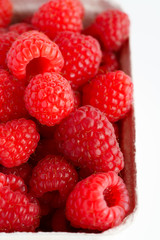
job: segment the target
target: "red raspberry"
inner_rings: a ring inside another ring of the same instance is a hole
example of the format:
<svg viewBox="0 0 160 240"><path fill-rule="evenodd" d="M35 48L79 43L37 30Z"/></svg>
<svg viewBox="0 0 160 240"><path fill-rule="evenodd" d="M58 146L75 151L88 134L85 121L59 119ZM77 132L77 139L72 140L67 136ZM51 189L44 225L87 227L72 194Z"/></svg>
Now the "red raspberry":
<svg viewBox="0 0 160 240"><path fill-rule="evenodd" d="M130 77L123 72L121 71L118 71L114 72L109 72L103 75L99 75L97 76L89 83L83 88L83 105L88 104L98 108L103 112L104 112L110 121L113 122L117 121L125 116L128 111L130 110L132 102L133 102L133 84Z"/></svg>
<svg viewBox="0 0 160 240"><path fill-rule="evenodd" d="M22 83L17 81L14 77L9 74L6 70L0 69L0 120L1 122L5 122L10 120L23 117L27 117L28 115L27 111L25 107L24 100L23 101L25 87Z"/></svg>
<svg viewBox="0 0 160 240"><path fill-rule="evenodd" d="M82 5L79 0L53 0L46 3L40 7L38 11L34 14L32 21L32 24L38 29L43 32L47 35L52 39L56 36L57 32L65 31L80 32L82 28L82 19L84 14L84 10Z"/></svg>
<svg viewBox="0 0 160 240"><path fill-rule="evenodd" d="M22 23L17 23L9 26L8 30L11 31L15 32L19 34L22 34L28 31L34 30L34 28L31 24L20 22Z"/></svg>
<svg viewBox="0 0 160 240"><path fill-rule="evenodd" d="M121 223L129 209L129 199L128 192L124 183L122 179L114 172L110 172L106 173L101 173L92 175L86 179L85 179L78 183L70 194L67 201L66 206L66 215L68 219L74 227L80 227L85 229L89 229L103 231L118 225Z"/></svg>
<svg viewBox="0 0 160 240"><path fill-rule="evenodd" d="M48 155L38 163L36 167L33 169L32 176L30 181L31 191L32 192L34 196L43 198L43 202L47 201L47 206L51 203L53 207L54 203L58 204L57 203L57 200L61 202L65 202L68 195L71 191L77 182L78 178L78 176L75 170L63 157L59 156L52 155Z"/></svg>
<svg viewBox="0 0 160 240"><path fill-rule="evenodd" d="M98 41L90 36L86 36L78 33L66 32L62 32L56 35L55 41L59 47L61 51L65 61L62 71L63 76L70 82L72 87L76 89L81 86L94 76L95 76L98 71L102 55Z"/></svg>
<svg viewBox="0 0 160 240"><path fill-rule="evenodd" d="M25 194L26 190L26 187L21 179L22 178L17 177L13 175L5 175L2 173L0 173L0 204L1 208L0 215L0 232L8 232L21 231L19 232L27 231L27 232L31 231L35 231L39 224L39 208L37 204L32 202Z"/></svg>
<svg viewBox="0 0 160 240"><path fill-rule="evenodd" d="M0 27L6 27L10 22L12 17L13 11L13 9L12 4L10 0L0 0Z"/></svg>
<svg viewBox="0 0 160 240"><path fill-rule="evenodd" d="M116 55L112 52L103 52L103 55L101 65L99 69L99 73L98 71L99 74L104 74L108 72L115 71L119 69L119 65Z"/></svg>
<svg viewBox="0 0 160 240"><path fill-rule="evenodd" d="M74 96L74 109L76 109L80 107L81 105L81 96L80 92L76 91L73 92Z"/></svg>
<svg viewBox="0 0 160 240"><path fill-rule="evenodd" d="M63 153L65 157L72 161L73 164L80 167L85 168L93 172L95 171L99 172L102 171L106 172L112 170L118 172L123 169L124 164L122 151L121 153L114 131L112 124L108 120L106 116L97 109L91 106L84 106L74 111L70 114L68 118L64 119L57 128L55 135L55 140L61 153Z"/></svg>
<svg viewBox="0 0 160 240"><path fill-rule="evenodd" d="M28 186L28 184L32 173L32 169L31 166L27 163L25 163L21 165L20 166L11 168L7 168L2 166L0 169L0 173L1 172L8 175L11 174L21 177Z"/></svg>
<svg viewBox="0 0 160 240"><path fill-rule="evenodd" d="M90 34L98 38L107 50L112 51L118 51L122 45L127 39L129 36L129 31L130 23L129 18L127 14L119 10L109 10L107 11L102 13L97 16L94 23L87 29L84 31L88 34Z"/></svg>
<svg viewBox="0 0 160 240"><path fill-rule="evenodd" d="M5 28L0 28L0 34L6 33L7 31L7 29Z"/></svg>
<svg viewBox="0 0 160 240"><path fill-rule="evenodd" d="M9 168L21 165L23 163L27 162L30 156L35 150L37 146L39 139L39 135L37 131L36 130L36 126L34 122L30 120L23 119L19 119L17 120L13 120L8 122L4 124L4 123L0 124L0 163L4 166Z"/></svg>
<svg viewBox="0 0 160 240"><path fill-rule="evenodd" d="M13 42L17 39L19 35L17 33L13 32L8 32L0 34L0 44L1 42L0 47L0 65L4 67L6 67L7 66L6 61L7 52L8 52Z"/></svg>
<svg viewBox="0 0 160 240"><path fill-rule="evenodd" d="M27 79L29 79L35 75L39 73L43 73L49 71L53 71L58 72L62 69L64 62L61 52L60 52L58 47L54 42L50 41L46 35L37 31L30 31L25 33L24 33L18 37L18 38L12 45L7 55L7 61L8 67L13 74L13 75L17 77L18 79L23 80L27 77Z"/></svg>
<svg viewBox="0 0 160 240"><path fill-rule="evenodd" d="M35 117L40 123L49 126L53 126L58 123L64 118L73 110L74 106L74 99L72 90L70 85L68 81L60 75L56 73L51 72L49 73L40 74L34 77L30 82L25 91L25 96L24 96L26 107L29 112L31 116Z"/></svg>

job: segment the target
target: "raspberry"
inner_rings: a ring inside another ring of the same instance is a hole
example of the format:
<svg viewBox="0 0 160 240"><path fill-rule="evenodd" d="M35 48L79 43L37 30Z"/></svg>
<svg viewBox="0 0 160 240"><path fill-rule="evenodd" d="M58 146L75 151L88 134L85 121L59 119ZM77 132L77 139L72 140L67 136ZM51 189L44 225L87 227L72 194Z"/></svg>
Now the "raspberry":
<svg viewBox="0 0 160 240"><path fill-rule="evenodd" d="M83 104L89 104L100 109L101 111L105 113L109 120L112 122L118 121L119 119L123 118L130 109L133 101L133 84L130 77L123 72L121 71L117 71L115 72L109 72L103 75L99 75L94 78L94 79L83 88Z"/></svg>
<svg viewBox="0 0 160 240"><path fill-rule="evenodd" d="M29 180L30 178L32 173L32 169L30 165L27 163L25 163L21 165L20 166L11 168L7 168L2 166L0 169L0 173L1 172L8 175L11 174L21 177L28 186Z"/></svg>
<svg viewBox="0 0 160 240"><path fill-rule="evenodd" d="M22 23L17 23L9 26L8 30L11 31L15 32L19 34L25 33L25 32L29 31L34 30L34 28L31 24L20 22Z"/></svg>
<svg viewBox="0 0 160 240"><path fill-rule="evenodd" d="M27 111L25 107L24 100L23 101L25 86L20 82L19 82L5 70L1 69L0 70L0 120L1 122L5 122L14 119L24 117L28 117L28 115Z"/></svg>
<svg viewBox="0 0 160 240"><path fill-rule="evenodd" d="M78 183L70 194L67 201L66 206L66 215L68 219L74 227L80 227L86 229L91 229L96 230L103 231L118 225L121 223L129 209L129 199L128 192L124 183L122 179L114 172L104 173L94 174Z"/></svg>
<svg viewBox="0 0 160 240"><path fill-rule="evenodd" d="M21 165L23 163L27 162L30 156L35 150L37 146L39 139L39 135L37 131L36 130L36 126L34 122L30 120L23 119L19 119L17 120L13 120L8 122L4 124L4 123L0 124L0 163L4 166L9 168Z"/></svg>
<svg viewBox="0 0 160 240"><path fill-rule="evenodd" d="M86 30L84 31L98 38L107 50L112 51L118 51L122 45L127 39L129 36L129 31L130 23L129 18L127 14L121 11L117 10L109 10L107 11L102 13L97 16L94 23Z"/></svg>
<svg viewBox="0 0 160 240"><path fill-rule="evenodd" d="M6 32L0 34L0 44L1 42L0 47L0 65L4 67L6 67L7 66L6 61L7 52L8 52L13 42L17 39L19 35L17 33L13 32L7 32L5 33Z"/></svg>
<svg viewBox="0 0 160 240"><path fill-rule="evenodd" d="M87 168L92 172L96 171L99 172L103 171L106 172L112 170L118 173L119 171L123 169L124 164L123 155L119 147L114 131L112 124L108 120L106 116L97 109L91 106L84 106L71 113L67 118L63 120L57 128L55 134L55 140L59 149L59 151L75 165L83 168Z"/></svg>
<svg viewBox="0 0 160 240"><path fill-rule="evenodd" d="M81 105L81 96L80 92L76 91L73 92L74 96L74 109L76 109L80 107Z"/></svg>
<svg viewBox="0 0 160 240"><path fill-rule="evenodd" d="M63 76L71 83L72 88L76 89L81 86L94 76L95 76L98 71L102 55L98 41L90 36L86 36L78 33L66 32L62 32L56 35L55 41L59 47L61 51L65 61L62 71Z"/></svg>
<svg viewBox="0 0 160 240"><path fill-rule="evenodd" d="M19 232L28 231L35 231L39 224L39 208L37 204L32 202L25 194L26 191L26 187L21 179L22 178L17 177L13 175L5 175L2 173L0 173L0 204L1 208L0 215L0 232L8 232L21 231Z"/></svg>
<svg viewBox="0 0 160 240"><path fill-rule="evenodd" d="M99 73L98 71L99 74L104 74L108 72L114 71L119 69L119 65L116 55L112 52L103 52L103 55L101 65L99 69Z"/></svg>
<svg viewBox="0 0 160 240"><path fill-rule="evenodd" d="M73 188L77 182L78 178L78 176L75 170L63 157L59 156L52 155L48 155L38 163L36 167L33 170L31 180L30 179L31 192L34 196L43 198L43 202L45 202L46 200L47 205L52 204L52 206L58 202L65 202L68 196L68 195Z"/></svg>
<svg viewBox="0 0 160 240"><path fill-rule="evenodd" d="M0 28L0 34L8 32L7 31L7 29L5 28Z"/></svg>
<svg viewBox="0 0 160 240"><path fill-rule="evenodd" d="M49 71L53 71L58 72L62 69L64 62L61 52L60 52L58 47L54 42L50 41L46 35L37 31L31 31L24 33L18 37L18 38L12 45L7 55L7 61L8 67L14 76L16 76L18 79L23 80L27 77L27 79L29 79L35 75L39 73L43 73Z"/></svg>
<svg viewBox="0 0 160 240"><path fill-rule="evenodd" d="M33 26L34 26L38 29L43 32L47 35L52 39L56 36L57 32L65 31L80 32L82 28L82 19L84 14L84 10L82 5L79 0L53 0L46 3L40 7L38 11L34 14L32 21Z"/></svg>
<svg viewBox="0 0 160 240"><path fill-rule="evenodd" d="M0 27L6 27L10 22L12 17L13 11L12 13L13 9L12 4L10 0L0 0Z"/></svg>
<svg viewBox="0 0 160 240"><path fill-rule="evenodd" d="M74 106L74 99L72 90L70 86L69 82L60 75L56 73L51 72L49 73L40 74L34 77L30 82L25 91L25 96L24 96L26 107L29 112L31 116L35 117L40 123L49 126L53 126L58 123L64 118L73 110Z"/></svg>

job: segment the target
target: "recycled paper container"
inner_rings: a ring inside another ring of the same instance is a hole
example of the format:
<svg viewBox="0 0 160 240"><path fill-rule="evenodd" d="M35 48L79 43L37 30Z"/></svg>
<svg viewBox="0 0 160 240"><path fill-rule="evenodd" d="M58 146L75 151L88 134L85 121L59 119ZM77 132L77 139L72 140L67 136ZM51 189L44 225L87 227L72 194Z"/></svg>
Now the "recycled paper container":
<svg viewBox="0 0 160 240"><path fill-rule="evenodd" d="M135 157L136 159L135 142L135 122L134 105L129 114L124 119L120 121L120 131L121 135L120 142L120 146L124 155L125 163L125 169L120 173L125 182L129 192L130 198L130 211L128 215L124 221L120 226L98 234L74 233L49 232L49 233L44 232L32 233L12 233L8 234L4 233L0 233L0 240L52 240L70 240L74 239L87 240L94 240L105 239L107 240L122 239L126 240L131 239L132 233L130 231L131 235L125 232L125 229L129 228L131 229L131 227L136 218L137 204L136 166ZM127 0L108 1L106 0L81 0L85 7L86 12L85 14L84 25L87 26L93 19L96 15L101 12L110 8L116 8L121 9L127 12L127 9L130 9L129 4L127 4ZM12 0L14 7L15 16L13 20L15 22L25 18L37 9L43 3L47 1L43 0ZM121 67L128 75L132 75L132 70L131 57L132 49L130 49L129 38L129 42L125 43L121 51L120 55L120 59ZM131 27L131 37L133 35ZM131 23L132 25L132 18Z"/></svg>

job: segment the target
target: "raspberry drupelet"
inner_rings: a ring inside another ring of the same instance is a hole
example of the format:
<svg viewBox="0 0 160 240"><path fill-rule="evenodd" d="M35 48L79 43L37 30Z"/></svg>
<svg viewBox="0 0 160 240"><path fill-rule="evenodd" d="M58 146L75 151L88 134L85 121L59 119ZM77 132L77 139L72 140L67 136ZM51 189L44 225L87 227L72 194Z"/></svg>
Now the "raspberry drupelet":
<svg viewBox="0 0 160 240"><path fill-rule="evenodd" d="M53 126L58 123L64 118L73 110L74 106L74 99L73 92L70 85L68 81L59 74L57 73L50 72L46 73L37 75L32 79L31 80L25 91L25 97L24 95L25 103L26 107L31 116L35 117L40 123L49 126Z"/></svg>
<svg viewBox="0 0 160 240"><path fill-rule="evenodd" d="M34 76L40 73L43 73L49 71L60 72L64 64L64 61L61 53L57 45L53 42L44 34L40 32L36 31L30 31L24 33L20 35L17 39L12 45L7 55L7 64L9 69L15 77L16 77L20 80L24 81L29 80Z"/></svg>
<svg viewBox="0 0 160 240"><path fill-rule="evenodd" d="M39 139L40 137L36 129L36 126L34 122L30 120L28 120L21 118L22 119L18 119L10 121L6 123L1 123L0 126L0 164L1 164L6 167L10 168L21 165L23 163L27 162L30 156L35 150L38 144Z"/></svg>
<svg viewBox="0 0 160 240"><path fill-rule="evenodd" d="M99 110L91 106L83 106L73 112L65 119L58 125L55 134L55 141L60 152L76 166L83 168L88 168L89 171L94 172L101 172L113 171L118 172L122 170L124 166L124 162L123 155L119 147L112 124L108 120L106 116Z"/></svg>
<svg viewBox="0 0 160 240"><path fill-rule="evenodd" d="M83 6L79 0L52 0L42 5L34 15L32 19L32 24L39 30L43 32L47 35L52 39L55 37L58 32L66 31L79 32L82 30L82 19L84 14L84 10Z"/></svg>
<svg viewBox="0 0 160 240"><path fill-rule="evenodd" d="M14 32L18 33L19 35L24 33L28 31L35 30L35 28L30 24L23 22L19 22L21 23L16 23L9 26L8 30Z"/></svg>
<svg viewBox="0 0 160 240"><path fill-rule="evenodd" d="M25 88L24 83L20 82L5 70L4 69L0 69L0 122L6 122L10 120L16 119L24 117L28 117L29 115L25 107L24 98L23 100Z"/></svg>
<svg viewBox="0 0 160 240"><path fill-rule="evenodd" d="M82 34L69 32L62 32L58 34L57 35L55 39L56 44L59 46L60 50L61 51L64 58L64 66L62 70L62 73L65 78L69 81L73 89L76 89L80 87L97 74L99 66L101 61L102 53L100 49L100 46L97 40L90 36L86 36Z"/></svg>
<svg viewBox="0 0 160 240"><path fill-rule="evenodd" d="M130 109L133 101L133 84L130 77L127 75L122 71L116 71L114 72L109 72L105 74L99 75L98 75L89 82L83 89L83 105L88 104L100 109L101 111L105 113L107 117L111 122L115 122L123 118L127 113Z"/></svg>
<svg viewBox="0 0 160 240"><path fill-rule="evenodd" d="M41 202L45 203L46 201L48 206L50 203L52 208L57 207L56 205L60 203L60 205L65 203L69 193L70 193L77 182L78 180L78 176L76 171L71 164L70 164L61 156L52 155L48 155L43 159L41 160L33 170L32 175L30 182L30 186L31 192L34 196L40 198Z"/></svg>
<svg viewBox="0 0 160 240"><path fill-rule="evenodd" d="M122 179L114 172L109 172L107 173L100 173L94 174L78 183L70 194L67 200L66 207L66 218L70 221L72 226L74 227L86 229L104 231L115 226L119 225L123 220L127 213L129 209L129 199L128 192L124 183Z"/></svg>
<svg viewBox="0 0 160 240"><path fill-rule="evenodd" d="M13 232L17 231L22 232L33 232L39 225L39 218L40 212L39 205L33 200L33 196L32 198L27 197L26 193L27 189L22 179L19 177L12 175L6 175L2 173L0 173L0 204L1 208L0 215L0 232Z"/></svg>

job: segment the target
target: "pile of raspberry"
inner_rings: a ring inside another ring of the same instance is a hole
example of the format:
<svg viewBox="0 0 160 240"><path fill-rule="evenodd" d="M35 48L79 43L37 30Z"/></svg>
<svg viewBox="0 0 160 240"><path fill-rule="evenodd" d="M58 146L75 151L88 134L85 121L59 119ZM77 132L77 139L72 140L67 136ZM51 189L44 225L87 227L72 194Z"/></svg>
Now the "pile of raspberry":
<svg viewBox="0 0 160 240"><path fill-rule="evenodd" d="M119 57L121 49L128 40L130 23L127 14L119 10L107 10L99 14L88 28L83 28L83 21L85 13L84 8L80 0L51 0L40 7L27 22L23 21L12 25L13 7L10 0L0 0L0 134L0 232L18 232L55 231L98 233L117 226L122 223L129 212L130 206L130 200L127 188L120 174L125 165L125 160L119 144L119 120L126 117L132 107L133 99L133 84L131 79L121 68Z"/></svg>

